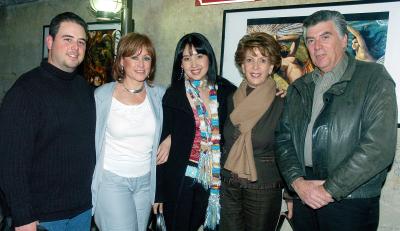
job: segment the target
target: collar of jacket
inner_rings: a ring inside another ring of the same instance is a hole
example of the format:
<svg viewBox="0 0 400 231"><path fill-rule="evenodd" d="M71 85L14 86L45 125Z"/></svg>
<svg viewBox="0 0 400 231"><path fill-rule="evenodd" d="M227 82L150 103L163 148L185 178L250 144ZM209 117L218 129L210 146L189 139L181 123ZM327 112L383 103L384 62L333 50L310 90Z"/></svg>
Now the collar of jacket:
<svg viewBox="0 0 400 231"><path fill-rule="evenodd" d="M346 69L344 73L339 82L335 83L326 93L335 95L339 95L343 94L347 85L349 81L351 81L356 65L356 61L354 57L345 53L348 55L348 64ZM298 90L301 95L306 89L314 91L315 85L312 79L312 74L308 74L303 77L304 78L299 78L300 81L295 81L292 86Z"/></svg>
<svg viewBox="0 0 400 231"><path fill-rule="evenodd" d="M180 110L186 113L193 114L189 101L186 95L186 91L184 83L184 81L180 81L177 85L169 87L166 92L163 99L163 106L164 106Z"/></svg>

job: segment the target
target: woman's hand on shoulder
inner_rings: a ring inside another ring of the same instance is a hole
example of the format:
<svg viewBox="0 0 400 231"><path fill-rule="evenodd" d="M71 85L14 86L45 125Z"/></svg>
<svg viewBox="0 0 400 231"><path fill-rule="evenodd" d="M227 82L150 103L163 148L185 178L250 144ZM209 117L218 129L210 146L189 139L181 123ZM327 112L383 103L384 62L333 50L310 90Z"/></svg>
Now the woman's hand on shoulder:
<svg viewBox="0 0 400 231"><path fill-rule="evenodd" d="M281 89L276 89L279 91L276 92L276 96L280 96L281 98L285 98L287 94L287 90Z"/></svg>

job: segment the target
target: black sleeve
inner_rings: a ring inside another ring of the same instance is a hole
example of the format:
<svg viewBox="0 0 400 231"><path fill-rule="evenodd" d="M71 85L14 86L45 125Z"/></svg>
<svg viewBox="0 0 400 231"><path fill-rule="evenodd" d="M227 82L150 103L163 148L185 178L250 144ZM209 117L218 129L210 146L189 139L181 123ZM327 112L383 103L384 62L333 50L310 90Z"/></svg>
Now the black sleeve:
<svg viewBox="0 0 400 231"><path fill-rule="evenodd" d="M0 127L2 134L0 138L0 153L1 157L0 166L0 186L4 194L9 207L10 207L13 220L15 226L19 226L31 223L37 219L33 215L33 210L31 202L30 186L29 188L30 181L29 176L34 156L36 131L39 123L39 117L38 102L35 102L32 96L28 94L27 88L20 85L14 85L7 94L3 100L0 110Z"/></svg>
<svg viewBox="0 0 400 231"><path fill-rule="evenodd" d="M163 98L163 121L161 137L160 142L162 142L171 132L171 131L170 127L172 123L172 119L171 110L170 110L166 107L164 103L166 99L168 96L168 91L167 91ZM156 189L155 202L158 203L163 202L164 200L163 196L164 180L163 181L164 173L165 163L163 164L157 165L156 174Z"/></svg>

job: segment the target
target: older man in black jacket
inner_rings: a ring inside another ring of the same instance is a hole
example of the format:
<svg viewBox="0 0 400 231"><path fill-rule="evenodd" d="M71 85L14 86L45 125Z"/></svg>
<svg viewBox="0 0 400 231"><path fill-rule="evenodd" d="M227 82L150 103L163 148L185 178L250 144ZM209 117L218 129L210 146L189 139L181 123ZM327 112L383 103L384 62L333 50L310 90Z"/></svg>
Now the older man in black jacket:
<svg viewBox="0 0 400 231"><path fill-rule="evenodd" d="M277 160L280 170L290 189L297 194L293 202L293 221L295 230L346 230L357 231L376 230L379 222L379 201L381 189L395 154L397 131L397 106L395 92L395 84L383 65L355 60L345 52L347 41L347 25L343 15L335 11L318 11L304 20L304 38L311 58L315 66L315 70L294 82L288 91L287 102L278 130L277 141Z"/></svg>

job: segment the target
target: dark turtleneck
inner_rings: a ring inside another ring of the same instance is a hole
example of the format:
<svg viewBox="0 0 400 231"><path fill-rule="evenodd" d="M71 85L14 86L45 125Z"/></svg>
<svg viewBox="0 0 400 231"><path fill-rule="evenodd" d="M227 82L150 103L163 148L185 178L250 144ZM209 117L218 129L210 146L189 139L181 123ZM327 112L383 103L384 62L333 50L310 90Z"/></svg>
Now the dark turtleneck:
<svg viewBox="0 0 400 231"><path fill-rule="evenodd" d="M55 77L65 80L72 80L77 76L77 72L76 70L73 72L66 72L47 62L45 62L43 61L40 66L46 71L50 73Z"/></svg>
<svg viewBox="0 0 400 231"><path fill-rule="evenodd" d="M91 182L95 161L95 148L94 144L95 124L95 108L92 90L83 78L75 72L70 73L65 72L46 62L42 62L40 66L22 75L15 83L3 99L0 111L0 127L2 133L0 137L0 186L5 195L15 226L27 224L36 220L49 221L69 218L91 208Z"/></svg>

